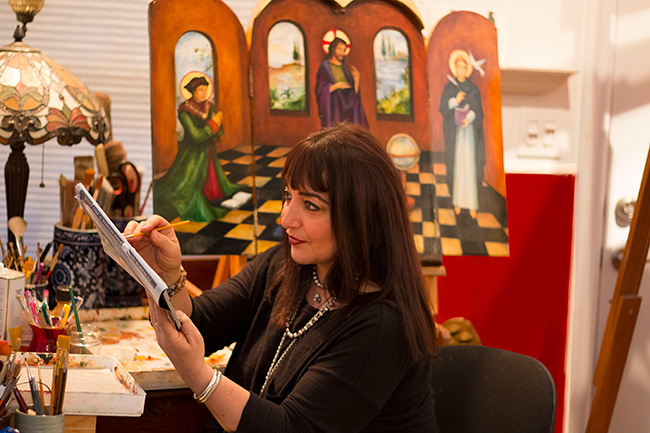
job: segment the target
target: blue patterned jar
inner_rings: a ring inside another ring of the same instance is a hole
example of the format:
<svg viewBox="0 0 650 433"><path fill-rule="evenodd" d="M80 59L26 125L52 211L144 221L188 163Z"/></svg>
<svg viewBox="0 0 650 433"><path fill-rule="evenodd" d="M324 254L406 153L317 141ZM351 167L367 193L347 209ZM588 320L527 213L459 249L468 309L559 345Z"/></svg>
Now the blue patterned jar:
<svg viewBox="0 0 650 433"><path fill-rule="evenodd" d="M53 251L57 251L60 243L63 247L50 277L51 287L72 286L76 295L83 297L84 301L80 308L88 309L105 307L106 297L107 255L104 250L97 230L80 230L62 226L60 223L56 223L54 229Z"/></svg>
<svg viewBox="0 0 650 433"><path fill-rule="evenodd" d="M106 307L112 308L133 307L143 306L142 301L146 296L144 287L137 281L125 270L109 256L107 260L106 297ZM129 221L134 220L139 222L145 220L145 216L131 218L111 218L112 221L120 232L123 232Z"/></svg>

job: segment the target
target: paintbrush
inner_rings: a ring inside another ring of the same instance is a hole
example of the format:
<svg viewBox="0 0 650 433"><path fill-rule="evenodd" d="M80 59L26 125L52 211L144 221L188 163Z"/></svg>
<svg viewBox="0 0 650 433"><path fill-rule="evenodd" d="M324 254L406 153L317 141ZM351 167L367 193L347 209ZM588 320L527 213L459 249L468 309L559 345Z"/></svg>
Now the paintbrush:
<svg viewBox="0 0 650 433"><path fill-rule="evenodd" d="M96 201L100 192L104 178L104 176L100 174L95 180L93 191L93 199ZM79 228L83 230L89 228L87 229L92 229L92 222L89 215L83 213L82 221ZM87 225L90 224L90 226Z"/></svg>
<svg viewBox="0 0 650 433"><path fill-rule="evenodd" d="M0 236L0 247L2 251L2 261L4 265L7 265L7 261L8 262L6 253L4 245Z"/></svg>
<svg viewBox="0 0 650 433"><path fill-rule="evenodd" d="M52 392L51 390L52 399L50 407L50 415L57 415L61 413L63 405L67 375L67 367L68 355L70 347L70 336L59 335L57 339L57 346L56 361L53 373Z"/></svg>
<svg viewBox="0 0 650 433"><path fill-rule="evenodd" d="M73 158L74 168L74 181L82 181L88 169L92 169L94 171L95 160L93 155L78 155Z"/></svg>
<svg viewBox="0 0 650 433"><path fill-rule="evenodd" d="M32 375L26 360L24 360L25 366L27 373L34 409L37 415L43 415L42 404L35 379Z"/></svg>
<svg viewBox="0 0 650 433"><path fill-rule="evenodd" d="M76 207L78 203L74 197L75 193L74 188L77 182L73 180L68 180L64 175L60 175L59 179L60 203L60 223L67 228L71 226Z"/></svg>
<svg viewBox="0 0 650 433"><path fill-rule="evenodd" d="M51 241L49 242L48 242L41 254L39 258L41 263L44 263L46 257L51 247L52 243Z"/></svg>
<svg viewBox="0 0 650 433"><path fill-rule="evenodd" d="M74 229L80 229L82 224L84 213L83 208L79 205L75 211L71 228ZM82 181L83 186L88 190L93 181L95 174L94 168L89 168L85 170Z"/></svg>
<svg viewBox="0 0 650 433"><path fill-rule="evenodd" d="M42 409L44 414L45 414L45 403L43 386L41 370L40 363L41 365L42 360L39 356L38 358L37 366L38 370L39 384L39 392L42 405Z"/></svg>
<svg viewBox="0 0 650 433"><path fill-rule="evenodd" d="M150 194L152 190L153 184L153 180L152 180L149 185L148 189L140 209L138 215L143 215L146 204Z"/></svg>
<svg viewBox="0 0 650 433"><path fill-rule="evenodd" d="M69 288L71 304L71 308L75 318L76 328L79 334L82 352L85 356L86 352L85 345L83 337L83 332L81 326L80 320L78 316L78 311L73 289L71 285Z"/></svg>
<svg viewBox="0 0 650 433"><path fill-rule="evenodd" d="M18 257L23 258L26 248L24 248L23 240L23 236L26 230L27 226L27 222L20 216L15 216L10 218L7 223L9 229L15 237L17 250L18 250Z"/></svg>
<svg viewBox="0 0 650 433"><path fill-rule="evenodd" d="M98 173L99 173L105 177L108 177L110 173L106 156L104 144L100 143L95 146L95 160L97 168Z"/></svg>
<svg viewBox="0 0 650 433"><path fill-rule="evenodd" d="M153 229L152 231L159 231L170 228L186 224L190 222L189 220L186 220L182 221L171 224ZM141 236L149 235L151 232L146 233L144 232L139 232L133 234L124 236L125 239L128 239Z"/></svg>
<svg viewBox="0 0 650 433"><path fill-rule="evenodd" d="M58 260L58 258L63 248L63 244L59 244L59 245L55 254L49 265L49 269L46 275L46 280L49 280L50 275L56 264Z"/></svg>
<svg viewBox="0 0 650 433"><path fill-rule="evenodd" d="M27 306L26 303L24 296L19 293L16 293L16 297L17 297L24 312L30 323L36 325L36 323L30 310Z"/></svg>

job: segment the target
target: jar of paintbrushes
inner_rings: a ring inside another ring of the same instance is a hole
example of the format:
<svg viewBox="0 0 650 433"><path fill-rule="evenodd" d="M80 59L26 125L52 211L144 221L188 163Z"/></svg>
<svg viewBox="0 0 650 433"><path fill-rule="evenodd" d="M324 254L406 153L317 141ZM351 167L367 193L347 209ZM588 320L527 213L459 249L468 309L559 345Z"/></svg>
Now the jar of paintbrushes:
<svg viewBox="0 0 650 433"><path fill-rule="evenodd" d="M50 388L50 404L46 405L40 370L40 357L37 364L38 370L38 382L30 369L28 361L24 358L24 366L29 384L32 403L31 408L23 398L19 397L20 390L16 396L18 401L18 408L15 413L15 424L21 433L64 433L64 418L63 407L67 380L68 362L70 343L70 337L61 335L57 338L55 362L52 372L52 380Z"/></svg>
<svg viewBox="0 0 650 433"><path fill-rule="evenodd" d="M24 313L28 320L32 334L30 345L28 350L31 352L56 352L56 343L60 335L68 335L68 324L72 314L77 321L75 313L77 306L83 302L81 298L72 296L68 298L70 302L62 302L60 309L58 300L56 305L52 311L49 305L49 294L46 288L43 292L43 296L40 300L32 289L25 289L23 296L17 295ZM71 287L68 291L72 292Z"/></svg>

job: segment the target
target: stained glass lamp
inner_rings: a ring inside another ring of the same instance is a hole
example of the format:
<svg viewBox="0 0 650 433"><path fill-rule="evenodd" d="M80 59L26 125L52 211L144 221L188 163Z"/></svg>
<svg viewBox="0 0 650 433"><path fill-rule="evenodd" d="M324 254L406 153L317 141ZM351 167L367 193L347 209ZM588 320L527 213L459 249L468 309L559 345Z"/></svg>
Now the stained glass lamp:
<svg viewBox="0 0 650 433"><path fill-rule="evenodd" d="M11 152L6 163L4 172L7 203L7 219L16 216L24 217L24 212L29 174L29 167L24 152L26 144L37 145L56 137L60 145L70 146L79 143L83 137L94 145L108 141L110 132L107 116L101 103L85 85L59 64L42 54L40 50L22 42L26 32L26 26L42 8L44 0L9 0L10 4L20 22L14 34L14 42L0 48L0 143L11 146Z"/></svg>

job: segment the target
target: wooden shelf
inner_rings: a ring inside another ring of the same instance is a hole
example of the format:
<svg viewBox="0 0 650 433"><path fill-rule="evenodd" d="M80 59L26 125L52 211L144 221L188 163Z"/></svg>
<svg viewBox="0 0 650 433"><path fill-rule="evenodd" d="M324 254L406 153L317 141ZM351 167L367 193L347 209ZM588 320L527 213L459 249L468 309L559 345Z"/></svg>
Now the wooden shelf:
<svg viewBox="0 0 650 433"><path fill-rule="evenodd" d="M575 70L528 69L526 68L501 68L501 86L502 94L537 95L541 95L549 92L565 83L571 75L575 73Z"/></svg>

